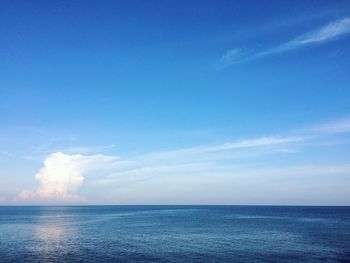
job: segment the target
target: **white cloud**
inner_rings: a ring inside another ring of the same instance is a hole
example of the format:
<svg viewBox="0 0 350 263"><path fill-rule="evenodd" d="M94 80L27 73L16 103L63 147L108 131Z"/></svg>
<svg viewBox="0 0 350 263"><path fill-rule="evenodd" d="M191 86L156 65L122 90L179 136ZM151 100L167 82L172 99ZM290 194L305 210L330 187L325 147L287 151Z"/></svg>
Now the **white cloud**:
<svg viewBox="0 0 350 263"><path fill-rule="evenodd" d="M118 164L118 157L110 156L99 154L95 155L85 156L79 154L73 155L69 155L59 152L53 153L45 159L43 167L38 172L35 177L40 184L36 190L26 190L21 192L19 200L22 201L63 201L67 202L74 201L80 201L84 199L75 193L83 183L85 178L84 176L95 171L103 171L107 172Z"/></svg>
<svg viewBox="0 0 350 263"><path fill-rule="evenodd" d="M321 42L327 41L344 34L346 34L350 32L350 17L349 17L333 22L332 22L325 26L315 31L305 35L298 38L293 41L296 45L302 45Z"/></svg>
<svg viewBox="0 0 350 263"><path fill-rule="evenodd" d="M149 153L135 158L133 165L123 170L112 173L106 178L97 180L97 184L122 183L126 181L133 182L148 180L155 177L162 176L188 176L201 175L210 173L214 176L220 173L232 172L236 165L231 161L244 158L252 158L263 155L272 154L281 154L280 149L285 149L286 145L304 141L308 139L307 137L259 137L261 138L248 139L239 141L208 146L208 145L181 149L170 151L164 151ZM230 165L224 162L230 159Z"/></svg>
<svg viewBox="0 0 350 263"><path fill-rule="evenodd" d="M234 48L234 49L229 50L222 56L217 65L218 70L219 69L224 67L228 65L234 61L238 61L245 57L243 56L242 51L242 50L238 48Z"/></svg>
<svg viewBox="0 0 350 263"><path fill-rule="evenodd" d="M103 152L110 149L115 148L115 145L113 144L109 144L111 145L99 146L79 146L69 147L61 149L56 150L60 152L64 152L67 154L78 154L76 153L83 154L94 154Z"/></svg>
<svg viewBox="0 0 350 263"><path fill-rule="evenodd" d="M333 40L343 35L350 33L350 17L347 17L340 20L334 21L316 30L309 32L287 42L273 48L261 51L255 52L246 52L243 56L242 50L237 48L227 51L220 59L218 63L218 68L223 68L235 63L241 63L274 54L276 54L303 47L309 45L321 43Z"/></svg>
<svg viewBox="0 0 350 263"><path fill-rule="evenodd" d="M344 167L340 168L336 166L329 169L325 167L318 169L311 167L288 167L281 169L268 169L264 172L259 165L259 158L264 158L270 155L285 155L295 154L300 152L299 148L312 147L315 143L319 143L320 135L325 132L309 128L307 130L299 131L297 136L271 136L254 138L241 140L219 144L209 145L202 145L174 150L166 151L153 152L134 157L134 163L125 169L112 173L108 176L96 181L99 184L106 184L115 183L119 187L136 183L141 183L161 177L170 177L179 178L183 176L187 178L195 177L210 176L214 178L218 176L232 176L244 180L252 176L257 178L261 176L267 178L269 174L275 177L280 173L285 176L312 174L324 175L340 174ZM336 131L344 130L348 124L347 120L340 122L334 122L332 125L328 124L321 129ZM246 158L255 159L256 161L244 162Z"/></svg>
<svg viewBox="0 0 350 263"><path fill-rule="evenodd" d="M178 157L187 157L190 155L194 155L198 157L199 155L218 152L230 151L242 149L253 149L273 146L284 145L305 141L309 139L309 137L304 136L294 137L292 136L288 137L268 136L270 137L262 137L242 140L220 144L213 145L209 145L193 147L170 151L166 151L148 154L146 157L157 159L173 158Z"/></svg>
<svg viewBox="0 0 350 263"><path fill-rule="evenodd" d="M116 182L122 182L126 180L131 181L136 181L145 180L159 176L173 176L190 175L207 172L213 170L217 172L219 168L215 163L209 163L194 162L190 163L181 163L170 165L166 165L162 164L151 166L146 166L130 167L127 170L110 174L107 178L103 179L97 181L98 184L106 184Z"/></svg>
<svg viewBox="0 0 350 263"><path fill-rule="evenodd" d="M331 122L325 123L311 128L310 131L318 133L328 133L326 134L341 133L350 132L350 117L349 117L342 119Z"/></svg>
<svg viewBox="0 0 350 263"><path fill-rule="evenodd" d="M38 172L34 178L40 183L36 190L25 190L20 193L18 202L38 202L45 201L52 202L56 201L67 202L78 202L84 199L76 193L88 175L92 173L100 177L94 180L100 184L135 182L140 181L159 176L175 176L184 175L188 176L212 172L213 174L231 169L232 165L228 167L221 162L225 159L241 158L240 149L251 149L256 153L258 148L262 148L276 146L280 145L284 147L290 143L302 141L306 138L298 137L263 137L253 139L243 140L223 144L199 146L164 152L157 152L136 156L130 161L121 161L116 157L99 154L95 155L66 154L59 152L50 154L44 161L44 165ZM235 152L233 156L232 154L225 155L225 153ZM244 153L243 156L247 157L249 154ZM276 153L275 149L269 152Z"/></svg>
<svg viewBox="0 0 350 263"><path fill-rule="evenodd" d="M240 166L220 171L202 171L197 174L191 174L184 176L156 176L130 184L123 184L122 180L116 182L114 192L110 199L112 203L116 202L124 204L271 204L279 205L284 204L331 204L348 205L350 194L348 190L350 167L345 165L318 165L313 166L287 165L276 167L263 166L249 167ZM336 194L333 189L337 189Z"/></svg>
<svg viewBox="0 0 350 263"><path fill-rule="evenodd" d="M222 144L215 147L210 148L211 151L226 150L238 149L243 148L248 148L265 146L281 144L285 144L294 142L298 142L303 141L307 139L307 137L261 137L259 138L244 140L238 142Z"/></svg>
<svg viewBox="0 0 350 263"><path fill-rule="evenodd" d="M343 120L325 124L297 131L298 136L269 136L246 139L211 145L201 145L174 150L153 152L128 157L126 161L120 160L116 157L99 154L89 155L53 153L45 159L44 165L38 172L35 178L39 183L39 187L35 190L25 190L20 195L20 201L36 202L45 201L78 202L83 200L78 191L86 178L90 178L92 184L87 184L87 187L95 187L102 191L109 189L107 195L112 192L122 195L125 188L133 187L140 184L150 185L161 178L174 184L178 181L186 182L191 180L202 184L201 180L215 181L220 178L226 178L231 185L238 183L244 184L252 178L265 180L269 178L283 181L294 176L318 175L327 178L334 174L342 176L349 171L349 167L323 167L318 170L314 167L305 167L299 166L295 168L289 166L278 168L269 166L269 162L280 156L284 158L288 155L295 154L308 147L312 147L320 141L324 142L332 138L334 133L350 131L350 119ZM120 195L118 199L124 199Z"/></svg>

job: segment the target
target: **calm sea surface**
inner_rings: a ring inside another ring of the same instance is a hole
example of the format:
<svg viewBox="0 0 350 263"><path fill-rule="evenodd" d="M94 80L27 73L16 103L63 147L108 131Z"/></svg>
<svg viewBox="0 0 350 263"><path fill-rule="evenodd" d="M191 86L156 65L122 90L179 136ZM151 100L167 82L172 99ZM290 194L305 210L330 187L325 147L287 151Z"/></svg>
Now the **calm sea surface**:
<svg viewBox="0 0 350 263"><path fill-rule="evenodd" d="M263 206L95 206L67 207L4 207L0 208L0 262L350 262L350 207L285 207Z"/></svg>

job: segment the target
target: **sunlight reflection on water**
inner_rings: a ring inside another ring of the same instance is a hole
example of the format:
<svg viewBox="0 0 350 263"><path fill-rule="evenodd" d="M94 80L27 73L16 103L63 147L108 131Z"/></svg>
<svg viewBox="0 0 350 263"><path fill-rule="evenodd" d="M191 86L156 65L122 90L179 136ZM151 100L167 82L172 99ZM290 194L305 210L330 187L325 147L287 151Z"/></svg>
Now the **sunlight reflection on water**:
<svg viewBox="0 0 350 263"><path fill-rule="evenodd" d="M59 260L61 254L66 253L71 239L75 234L75 230L76 230L72 224L69 224L69 218L63 217L55 218L42 218L38 220L33 228L33 236L35 241L32 244L28 249L32 253L39 259L43 262L51 262Z"/></svg>

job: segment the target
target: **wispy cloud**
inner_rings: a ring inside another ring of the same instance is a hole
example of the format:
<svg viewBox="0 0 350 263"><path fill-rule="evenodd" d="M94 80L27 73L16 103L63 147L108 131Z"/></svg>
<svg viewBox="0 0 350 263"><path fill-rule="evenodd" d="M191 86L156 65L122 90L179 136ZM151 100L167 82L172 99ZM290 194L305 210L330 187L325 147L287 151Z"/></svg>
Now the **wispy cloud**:
<svg viewBox="0 0 350 263"><path fill-rule="evenodd" d="M312 126L295 132L287 136L266 136L245 139L210 145L202 145L165 151L151 152L129 157L125 160L121 160L117 157L100 154L89 155L60 153L52 153L45 159L44 164L35 177L39 184L38 188L34 190L26 190L21 193L18 202L39 202L45 200L51 202L78 202L84 200L78 191L84 181L91 173L95 174L90 182L97 187L112 185L114 190L124 188L133 185L166 178L165 180L191 180L196 181L201 180L196 178L225 178L229 180L248 181L252 178L260 179L275 178L281 179L281 175L286 177L313 175L337 175L342 176L349 171L349 166L327 166L320 168L313 166L295 166L270 167L268 161L280 157L298 154L307 147L311 147L320 142L327 142L340 132L350 132L350 117L339 120ZM75 147L74 151L80 149Z"/></svg>
<svg viewBox="0 0 350 263"><path fill-rule="evenodd" d="M178 155L199 154L214 152L227 151L240 149L251 148L258 148L277 145L286 144L294 142L299 142L307 140L309 138L303 136L293 137L269 136L271 137L262 137L242 140L220 144L212 145L208 145L186 148L177 150L160 152L154 153L150 153L149 156L156 158L166 158L173 157Z"/></svg>
<svg viewBox="0 0 350 263"><path fill-rule="evenodd" d="M309 44L323 42L328 41L337 37L341 35L346 34L350 32L350 17L346 17L346 18L333 22L332 22L321 28L313 32L311 32L292 41L289 43L291 44L287 45L292 47L297 46Z"/></svg>
<svg viewBox="0 0 350 263"><path fill-rule="evenodd" d="M194 203L199 204L302 204L331 204L348 205L350 195L348 188L350 167L345 165L318 164L305 166L301 164L297 165L269 166L268 164L264 166L253 166L247 167L237 166L219 170L215 169L203 170L197 173L176 174L176 176L165 176L162 171L154 172L151 178L139 173L129 181L127 176L122 176L119 181L109 182L114 184L116 188L111 197L112 202L135 204L163 204L167 203L184 204ZM337 195L333 194L336 187Z"/></svg>
<svg viewBox="0 0 350 263"><path fill-rule="evenodd" d="M157 152L136 156L129 161L122 161L117 157L100 154L92 155L70 154L58 152L50 154L44 161L44 165L34 177L39 183L37 190L25 190L20 193L17 202L80 202L84 200L83 197L78 194L78 190L84 182L86 175L96 172L103 178L95 180L99 184L104 184L129 182L137 182L160 176L190 176L210 173L215 174L226 173L233 170L234 164L227 165L222 161L226 159L232 159L232 153L237 155L233 158L241 157L240 150L249 149L257 152L258 148L262 148L278 146L284 147L289 144L303 141L307 138L299 137L261 137L214 145L193 147L164 152ZM277 153L275 148L270 151L272 154ZM223 158L222 153L231 153Z"/></svg>
<svg viewBox="0 0 350 263"><path fill-rule="evenodd" d="M186 175L205 174L209 173L216 174L231 171L236 164L232 163L233 160L256 157L260 155L275 154L287 154L294 153L294 151L283 151L289 144L306 141L308 137L261 137L214 145L208 145L179 149L175 150L154 152L135 157L134 162L126 169L112 173L106 178L96 181L100 184L106 184L116 182L120 182L128 178L137 181L137 179L148 178L161 175L165 176L178 175L176 176ZM230 164L224 162L228 160L232 160Z"/></svg>
<svg viewBox="0 0 350 263"><path fill-rule="evenodd" d="M0 151L0 155L7 157L12 157L15 155L7 151L2 150L4 151Z"/></svg>
<svg viewBox="0 0 350 263"><path fill-rule="evenodd" d="M115 145L113 144L109 144L111 145L95 146L77 146L69 147L65 148L55 149L55 151L64 152L68 154L94 154L99 153L115 148Z"/></svg>
<svg viewBox="0 0 350 263"><path fill-rule="evenodd" d="M187 175L187 176L200 173L203 173L214 170L218 173L218 167L215 163L211 163L207 162L206 163L198 162L194 162L192 163L180 163L169 165L160 164L156 165L135 167L131 167L123 171L113 173L103 179L95 181L99 184L106 184L126 181L130 182L130 180L136 182L142 180L153 178L159 176L176 176Z"/></svg>
<svg viewBox="0 0 350 263"><path fill-rule="evenodd" d="M115 148L115 145L113 144L97 146L86 146L82 145L78 146L58 147L56 146L52 143L46 143L36 147L36 148L28 153L22 155L22 158L29 160L42 160L43 156L46 156L54 152L63 152L66 154L78 154L89 155L94 154L105 153Z"/></svg>
<svg viewBox="0 0 350 263"><path fill-rule="evenodd" d="M269 136L239 140L225 143L210 145L203 145L166 151L162 151L147 153L143 155L135 157L133 163L125 169L112 173L106 178L96 181L100 184L106 184L119 182L129 179L135 182L142 179L158 176L207 174L210 173L214 175L241 172L235 168L242 163L240 160L248 158L258 160L259 157L263 157L275 155L287 155L300 153L298 148L306 146L310 147L320 140L325 141L325 135L331 138L335 134L341 131L350 131L350 123L349 119L345 119L335 121L330 123L326 123L301 130L297 132L298 136Z"/></svg>
<svg viewBox="0 0 350 263"><path fill-rule="evenodd" d="M237 63L241 63L260 58L270 55L276 54L300 48L311 45L318 44L333 40L343 35L350 33L350 17L347 17L340 20L334 21L320 28L299 36L289 41L282 44L269 49L256 52L250 52L241 50L243 49L236 48L228 50L220 59L217 64L217 68L224 68L233 64Z"/></svg>
<svg viewBox="0 0 350 263"><path fill-rule="evenodd" d="M326 123L314 126L310 128L311 133L312 132L319 133L332 134L337 133L341 133L350 132L350 117L349 117Z"/></svg>
<svg viewBox="0 0 350 263"><path fill-rule="evenodd" d="M263 137L252 139L244 140L236 142L231 143L227 143L212 147L208 149L209 151L228 150L244 148L248 148L266 146L272 145L285 144L295 142L305 141L308 137L303 137L299 136L301 137Z"/></svg>

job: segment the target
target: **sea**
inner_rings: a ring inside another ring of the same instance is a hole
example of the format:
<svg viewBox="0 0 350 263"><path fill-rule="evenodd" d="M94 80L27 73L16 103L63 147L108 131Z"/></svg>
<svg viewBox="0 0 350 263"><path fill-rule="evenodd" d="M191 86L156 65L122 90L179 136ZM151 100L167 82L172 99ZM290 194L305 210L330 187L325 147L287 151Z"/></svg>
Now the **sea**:
<svg viewBox="0 0 350 263"><path fill-rule="evenodd" d="M0 262L202 262L350 262L350 207L273 206L0 206Z"/></svg>

